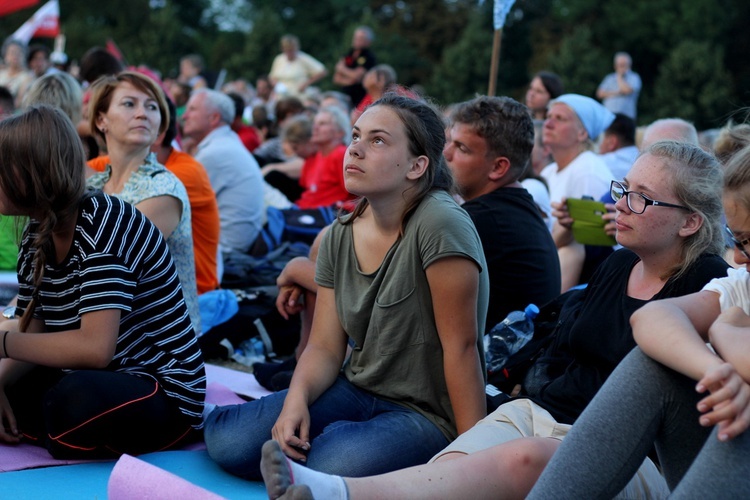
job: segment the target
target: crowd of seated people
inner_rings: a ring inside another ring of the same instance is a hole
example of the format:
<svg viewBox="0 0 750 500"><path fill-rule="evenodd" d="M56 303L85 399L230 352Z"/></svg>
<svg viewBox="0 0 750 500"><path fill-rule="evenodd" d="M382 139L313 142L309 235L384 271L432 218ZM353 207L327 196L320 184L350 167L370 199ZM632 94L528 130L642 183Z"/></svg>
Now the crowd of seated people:
<svg viewBox="0 0 750 500"><path fill-rule="evenodd" d="M290 493L300 498L454 498L459 495L483 498L659 497L697 492L727 495L745 491L750 419L748 274L750 221L750 124L735 122L701 135L687 120L668 116L638 127L635 110L640 84L628 54L618 52L597 98L564 88L564 76L541 70L531 76L524 104L510 98L485 96L447 105L443 115L416 91L399 84L394 68L375 59L373 31L360 25L346 54L328 67L302 51L294 34L281 38L282 52L254 82L237 78L218 90L215 76L197 53L179 59L179 76L161 81L155 71L129 67L105 49L94 47L83 56L78 77L50 66L48 51L10 41L4 43L0 87L1 134L8 139L0 154L13 161L30 145L17 135L42 117L50 140L27 158L60 153L54 167L61 171L81 154L83 183L66 193L62 177L50 180L50 194L73 203L63 208L52 198L39 201L23 189L53 174L30 164L25 177L0 175L0 191L18 190L0 222L0 267L18 274L19 290L0 335L0 440L9 444L77 423L66 412L47 422L18 396L32 383L40 401L52 400L52 391L89 383L92 401L109 378L124 391L115 405L139 396L154 382L157 399L138 409L145 424L170 432L128 442L100 430L70 434L97 442L90 453L71 452L63 441L37 439L55 455L91 457L152 450L193 437L203 426L210 456L232 473L254 480L264 478L272 499ZM300 341L292 357L252 366L260 383L275 392L269 397L231 408L203 408L204 363L194 340L204 332L198 299L222 287L223 258L233 253L250 254L268 221L269 207L302 214L330 207L339 215L317 235L306 256L292 258L278 274L276 306L281 316L302 315ZM532 305L560 304L562 321L545 348L528 360L527 377L505 396L485 399L484 335L511 313ZM603 201L601 232L613 238L605 246L579 243L568 199ZM117 250L96 239L84 220L95 220L125 239ZM124 280L90 288L79 275L117 268ZM148 247L161 256L158 280L154 262L123 251L132 245ZM170 326L150 317L149 292L169 311ZM143 354L170 332L178 343L151 360ZM86 349L93 321L101 322L108 335ZM639 375L659 380L660 391L630 382ZM732 480L717 485L716 463L725 463ZM70 283L76 297L54 298L61 283ZM87 372L78 379L59 369L80 366ZM77 140L61 149L58 142L73 130ZM42 341L30 332L55 332ZM615 435L617 451L604 446ZM149 234L132 232L135 223Z"/></svg>

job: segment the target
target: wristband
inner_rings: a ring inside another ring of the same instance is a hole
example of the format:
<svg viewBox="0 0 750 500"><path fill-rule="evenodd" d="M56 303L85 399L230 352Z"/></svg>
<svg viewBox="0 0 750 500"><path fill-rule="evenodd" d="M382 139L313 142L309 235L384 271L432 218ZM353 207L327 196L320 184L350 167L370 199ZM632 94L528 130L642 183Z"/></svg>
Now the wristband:
<svg viewBox="0 0 750 500"><path fill-rule="evenodd" d="M7 358L9 357L7 351L6 342L8 333L10 332L6 331L5 330L3 337L3 357Z"/></svg>

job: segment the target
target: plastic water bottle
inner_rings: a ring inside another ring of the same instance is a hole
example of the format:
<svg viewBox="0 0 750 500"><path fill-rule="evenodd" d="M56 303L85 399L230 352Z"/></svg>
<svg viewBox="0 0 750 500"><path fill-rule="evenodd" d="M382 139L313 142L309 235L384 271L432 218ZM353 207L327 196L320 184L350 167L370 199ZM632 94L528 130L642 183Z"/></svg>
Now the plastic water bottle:
<svg viewBox="0 0 750 500"><path fill-rule="evenodd" d="M522 311L513 311L501 322L496 325L485 337L485 348L487 368L489 372L495 372L501 370L511 356L517 352L532 338L534 330L533 320L539 313L539 309L535 304L530 304Z"/></svg>
<svg viewBox="0 0 750 500"><path fill-rule="evenodd" d="M262 340L258 337L255 337L241 342L239 346L235 348L234 353L231 357L234 361L247 366L251 366L255 363L265 361L265 348Z"/></svg>

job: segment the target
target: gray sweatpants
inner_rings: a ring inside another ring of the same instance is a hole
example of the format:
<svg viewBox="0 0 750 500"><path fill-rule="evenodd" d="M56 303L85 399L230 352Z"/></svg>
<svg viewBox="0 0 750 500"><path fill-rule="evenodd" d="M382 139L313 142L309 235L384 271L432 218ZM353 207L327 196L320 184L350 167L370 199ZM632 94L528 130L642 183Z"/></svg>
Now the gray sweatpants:
<svg viewBox="0 0 750 500"><path fill-rule="evenodd" d="M632 477L651 448L655 444L665 477L672 493L671 498L744 498L750 491L750 429L729 442L720 442L710 428L700 427L696 403L702 396L696 393L694 381L654 361L636 347L620 364L573 426L529 495L528 499L612 499Z"/></svg>

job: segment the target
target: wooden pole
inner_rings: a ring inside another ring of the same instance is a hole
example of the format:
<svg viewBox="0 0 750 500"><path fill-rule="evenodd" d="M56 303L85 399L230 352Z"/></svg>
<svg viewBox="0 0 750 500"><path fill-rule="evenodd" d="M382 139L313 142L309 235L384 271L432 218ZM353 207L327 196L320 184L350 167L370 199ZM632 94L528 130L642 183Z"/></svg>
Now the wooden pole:
<svg viewBox="0 0 750 500"><path fill-rule="evenodd" d="M502 28L494 31L492 54L488 92L488 96L494 96L496 92L496 87L500 54L502 33Z"/></svg>

